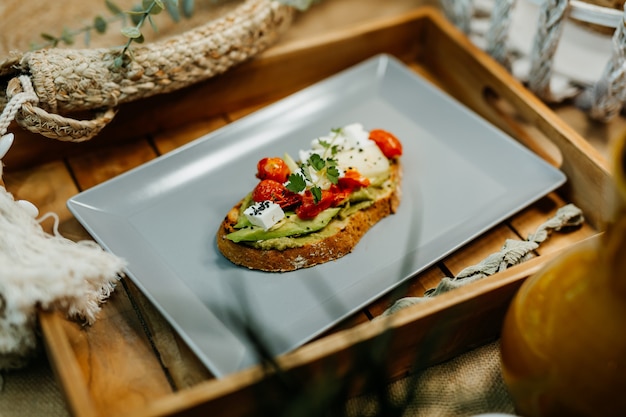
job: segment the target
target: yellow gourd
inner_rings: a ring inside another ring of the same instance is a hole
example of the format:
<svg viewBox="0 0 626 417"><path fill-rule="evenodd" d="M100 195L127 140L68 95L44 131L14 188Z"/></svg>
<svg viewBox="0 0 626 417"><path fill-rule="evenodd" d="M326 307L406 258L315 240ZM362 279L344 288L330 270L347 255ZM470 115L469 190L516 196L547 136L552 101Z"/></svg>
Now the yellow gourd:
<svg viewBox="0 0 626 417"><path fill-rule="evenodd" d="M513 300L506 315L501 338L502 369L504 379L515 402L518 414L526 417L545 416L626 416L626 137L617 142L614 152L613 169L616 188L616 206L611 224L599 239L583 242L572 248L525 282Z"/></svg>

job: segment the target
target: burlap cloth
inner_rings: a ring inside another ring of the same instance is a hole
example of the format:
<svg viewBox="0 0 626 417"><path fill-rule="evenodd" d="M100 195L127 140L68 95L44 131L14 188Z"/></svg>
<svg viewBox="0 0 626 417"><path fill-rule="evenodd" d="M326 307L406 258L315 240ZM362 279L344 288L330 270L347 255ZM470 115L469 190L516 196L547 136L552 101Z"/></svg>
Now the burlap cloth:
<svg viewBox="0 0 626 417"><path fill-rule="evenodd" d="M0 393L0 416L5 417L21 416L26 417L44 416L51 417L64 417L70 415L48 362L44 356L40 356L35 360L31 361L26 368L2 374L2 389Z"/></svg>
<svg viewBox="0 0 626 417"><path fill-rule="evenodd" d="M501 376L499 344L495 342L470 351L447 362L427 369L419 377L417 387L416 400L408 406L405 416L470 416L483 413L514 413L514 407ZM0 417L65 417L70 415L46 358L43 356L32 362L27 368L15 372L5 373L3 388L0 392ZM348 405L348 411L366 411L369 406L367 397L353 399ZM390 391L392 396L402 397L408 381L403 379L390 384Z"/></svg>

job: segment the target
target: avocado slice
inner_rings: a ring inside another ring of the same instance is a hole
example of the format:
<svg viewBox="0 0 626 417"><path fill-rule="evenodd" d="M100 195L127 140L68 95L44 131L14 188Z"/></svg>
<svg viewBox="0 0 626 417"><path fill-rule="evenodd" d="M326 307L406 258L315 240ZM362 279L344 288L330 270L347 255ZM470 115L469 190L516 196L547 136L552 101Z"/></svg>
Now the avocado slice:
<svg viewBox="0 0 626 417"><path fill-rule="evenodd" d="M244 241L257 241L283 237L307 234L323 229L338 213L341 209L338 207L325 209L313 219L309 220L300 219L295 213L288 213L285 219L275 227L266 231L261 227L251 225L245 226L238 230L227 235L226 238L236 243Z"/></svg>

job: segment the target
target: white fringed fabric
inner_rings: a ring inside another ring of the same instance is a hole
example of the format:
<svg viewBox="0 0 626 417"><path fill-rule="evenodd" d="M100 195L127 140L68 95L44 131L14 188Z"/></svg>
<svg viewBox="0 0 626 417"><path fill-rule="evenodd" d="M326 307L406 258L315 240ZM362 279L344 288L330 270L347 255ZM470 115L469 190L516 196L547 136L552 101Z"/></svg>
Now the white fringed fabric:
<svg viewBox="0 0 626 417"><path fill-rule="evenodd" d="M38 349L37 322L38 309L58 309L69 317L90 324L94 322L101 304L111 293L125 265L124 261L105 251L92 241L74 242L59 235L46 233L28 209L0 186L0 370L22 367Z"/></svg>

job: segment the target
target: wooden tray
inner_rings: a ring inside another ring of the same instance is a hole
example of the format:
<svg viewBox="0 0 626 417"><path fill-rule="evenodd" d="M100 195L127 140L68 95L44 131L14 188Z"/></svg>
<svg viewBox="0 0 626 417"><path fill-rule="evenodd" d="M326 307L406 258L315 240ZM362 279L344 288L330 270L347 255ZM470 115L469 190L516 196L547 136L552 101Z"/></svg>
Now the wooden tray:
<svg viewBox="0 0 626 417"><path fill-rule="evenodd" d="M562 169L570 179L565 186L508 220L413 279L406 293L419 296L445 276L451 276L500 249L506 238L525 237L568 201L584 209L588 222L581 228L568 234L554 234L538 251L539 256L523 264L441 296L425 304L406 309L386 320L373 320L399 295L384 297L318 339L293 352L276 359L282 372L269 376L261 365L217 380L211 376L136 288L126 279L104 307L99 320L89 329L68 321L56 313L41 312L40 321L46 348L72 413L77 416L258 415L259 398L271 398L274 405L288 400L293 393L284 389L283 381L320 383L325 376L343 381L353 394L363 390L363 376L351 377L363 353L384 347L384 378L391 380L447 359L497 338L508 303L523 280L562 250L581 240L599 235L606 221L607 194L605 188L610 177L602 156L496 63L470 43L434 9L423 7L408 14L317 37L314 41L283 43L239 68L190 90L123 107L114 126L109 127L98 153L67 151L65 146L49 151L48 144L33 151L35 156L16 158L13 163L24 166L47 159L44 155L55 154L55 160L26 172L66 179L65 189L54 183L56 197L71 195L150 159L250 111L381 52L393 54L415 70ZM33 174L7 174L7 187L19 197L32 197ZM75 238L85 237L85 232L67 216L61 230ZM158 120L167 113L169 123L140 123L149 120ZM110 147L113 136L129 140Z"/></svg>

